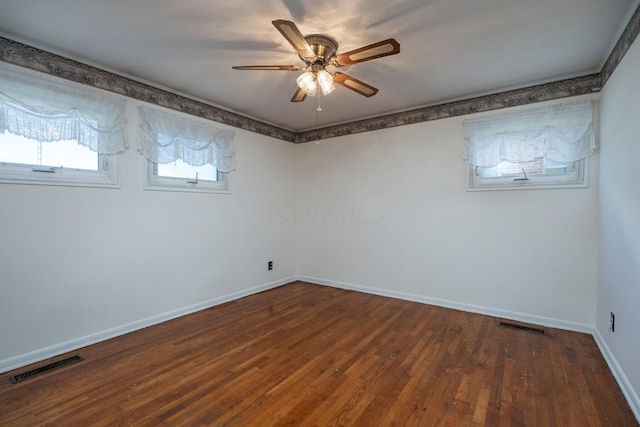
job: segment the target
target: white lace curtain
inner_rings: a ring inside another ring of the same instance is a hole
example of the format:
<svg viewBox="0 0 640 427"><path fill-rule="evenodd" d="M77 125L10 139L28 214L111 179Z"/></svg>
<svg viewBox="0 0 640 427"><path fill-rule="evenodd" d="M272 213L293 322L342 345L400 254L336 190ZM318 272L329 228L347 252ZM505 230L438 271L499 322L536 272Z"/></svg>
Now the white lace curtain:
<svg viewBox="0 0 640 427"><path fill-rule="evenodd" d="M558 162L572 162L590 156L595 152L596 146L592 122L593 106L592 101L579 101L536 108L530 110L484 118L467 120L464 122L465 136L467 140L465 157L468 163L477 166L494 166L502 161L521 162L544 156Z"/></svg>
<svg viewBox="0 0 640 427"><path fill-rule="evenodd" d="M0 133L7 132L42 142L49 142L65 140L75 140L81 145L101 154L115 154L123 151L127 144L125 130L126 126L125 107L126 100L122 97L90 87L9 64L0 62Z"/></svg>
<svg viewBox="0 0 640 427"><path fill-rule="evenodd" d="M184 117L174 113L140 105L139 109L141 124L141 129L138 146L138 151L151 161L155 163L165 164L174 162L179 159L192 166L212 165L222 172L232 172L235 168L235 150L233 142L234 132L229 130L220 129L210 124Z"/></svg>

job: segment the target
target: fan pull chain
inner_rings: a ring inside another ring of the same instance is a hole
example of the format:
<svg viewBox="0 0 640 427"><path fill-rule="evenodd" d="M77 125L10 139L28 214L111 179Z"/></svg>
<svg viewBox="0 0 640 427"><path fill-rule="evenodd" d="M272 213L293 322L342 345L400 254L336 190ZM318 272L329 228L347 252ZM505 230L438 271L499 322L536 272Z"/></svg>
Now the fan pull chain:
<svg viewBox="0 0 640 427"><path fill-rule="evenodd" d="M322 109L320 105L320 101L321 93L322 92L318 91L317 105L316 112L316 133L319 126L319 112L323 110ZM313 142L316 144L319 144L320 142L318 137L315 138L317 139ZM317 132L316 135L318 135Z"/></svg>
<svg viewBox="0 0 640 427"><path fill-rule="evenodd" d="M318 107L316 110L316 135L318 135L319 119L319 111L321 111L319 104L319 99L318 101ZM316 136L316 138L314 142L315 144L319 144L320 142L318 136Z"/></svg>

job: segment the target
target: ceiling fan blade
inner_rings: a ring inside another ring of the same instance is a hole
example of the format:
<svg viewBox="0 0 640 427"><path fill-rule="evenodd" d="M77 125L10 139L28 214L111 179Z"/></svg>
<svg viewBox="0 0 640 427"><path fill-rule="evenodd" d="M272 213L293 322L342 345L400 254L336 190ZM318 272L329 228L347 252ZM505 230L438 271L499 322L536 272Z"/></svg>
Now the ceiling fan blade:
<svg viewBox="0 0 640 427"><path fill-rule="evenodd" d="M257 65L255 66L233 66L232 68L236 70L277 70L296 71L301 68L293 65Z"/></svg>
<svg viewBox="0 0 640 427"><path fill-rule="evenodd" d="M356 92L364 96L369 97L375 95L378 91L378 89L359 80L353 77L343 73L339 72L335 72L333 78L334 76L334 82L340 85Z"/></svg>
<svg viewBox="0 0 640 427"><path fill-rule="evenodd" d="M303 102L307 95L306 94L302 89L298 87L295 92L290 101L293 102Z"/></svg>
<svg viewBox="0 0 640 427"><path fill-rule="evenodd" d="M345 66L379 58L386 56L397 54L400 52L400 44L395 39L391 38L344 53L340 54L335 57L335 62L341 66Z"/></svg>
<svg viewBox="0 0 640 427"><path fill-rule="evenodd" d="M312 59L316 56L309 44L297 27L293 22L284 20L275 20L271 22L276 28L287 40L301 57L308 59Z"/></svg>

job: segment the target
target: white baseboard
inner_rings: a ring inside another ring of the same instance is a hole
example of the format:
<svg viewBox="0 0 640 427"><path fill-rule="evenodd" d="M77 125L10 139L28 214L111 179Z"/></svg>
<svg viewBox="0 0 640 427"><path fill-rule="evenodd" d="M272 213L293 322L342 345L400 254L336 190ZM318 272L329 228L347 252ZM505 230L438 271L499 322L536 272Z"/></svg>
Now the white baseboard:
<svg viewBox="0 0 640 427"><path fill-rule="evenodd" d="M602 354L620 387L635 416L640 423L640 398L632 386L607 344L604 338L596 327L593 336Z"/></svg>
<svg viewBox="0 0 640 427"><path fill-rule="evenodd" d="M296 276L286 278L220 297L158 315L153 316L130 323L82 337L6 359L0 361L0 373L10 371L34 363L38 362L100 342L173 319L190 314L253 294L278 287L296 280Z"/></svg>
<svg viewBox="0 0 640 427"><path fill-rule="evenodd" d="M324 285L344 289L416 302L469 312L518 321L526 323L532 323L544 326L579 332L592 334L594 329L593 325L586 324L516 312L487 307L473 305L419 295L357 285L312 277L299 276L298 280L316 284Z"/></svg>

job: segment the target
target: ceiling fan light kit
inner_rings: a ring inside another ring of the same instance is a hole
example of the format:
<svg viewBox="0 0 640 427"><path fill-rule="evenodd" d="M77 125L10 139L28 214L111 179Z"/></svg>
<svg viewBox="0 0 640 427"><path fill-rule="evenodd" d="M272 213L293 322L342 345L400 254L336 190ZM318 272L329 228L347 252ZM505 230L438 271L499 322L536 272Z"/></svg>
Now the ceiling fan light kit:
<svg viewBox="0 0 640 427"><path fill-rule="evenodd" d="M338 68L395 54L400 53L400 44L394 39L388 39L341 54L337 54L338 43L328 36L315 34L304 37L293 22L284 20L275 20L271 22L297 52L305 66L285 65L233 66L235 70L265 70L306 71L296 79L298 87L292 97L290 102L301 102L308 96L316 96L319 87L323 95L327 95L335 90L335 83L366 97L371 97L377 93L378 89L342 72L327 70L327 67Z"/></svg>
<svg viewBox="0 0 640 427"><path fill-rule="evenodd" d="M315 96L317 92L319 86L323 95L327 95L335 90L335 86L333 82L333 76L325 69L319 65L313 64L311 67L311 71L307 71L300 75L296 80L299 88L308 96Z"/></svg>

